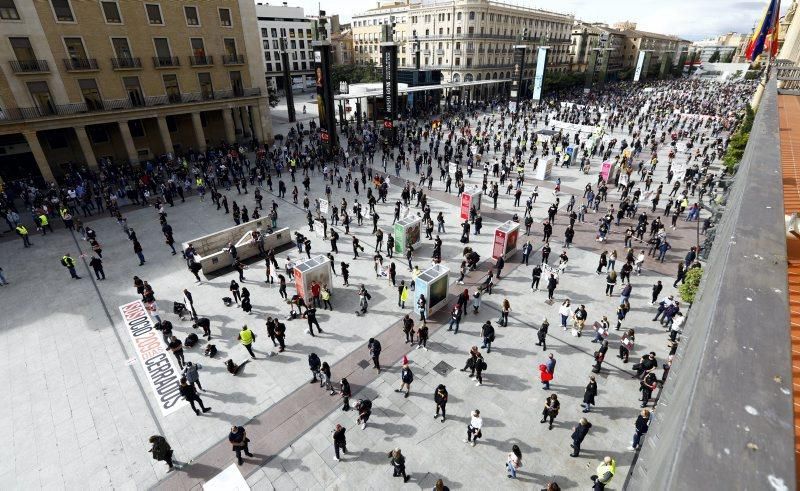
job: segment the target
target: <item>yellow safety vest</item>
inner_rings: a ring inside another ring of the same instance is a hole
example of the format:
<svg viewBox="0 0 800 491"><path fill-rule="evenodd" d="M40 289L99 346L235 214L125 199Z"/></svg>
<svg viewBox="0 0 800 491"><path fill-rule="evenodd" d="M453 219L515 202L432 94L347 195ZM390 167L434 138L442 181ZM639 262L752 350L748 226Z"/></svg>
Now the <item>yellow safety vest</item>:
<svg viewBox="0 0 800 491"><path fill-rule="evenodd" d="M72 257L66 255L62 257L62 262L68 266L66 267L73 267L76 265Z"/></svg>
<svg viewBox="0 0 800 491"><path fill-rule="evenodd" d="M323 290L321 293L321 296L322 300L326 301L330 299L331 295L327 290Z"/></svg>
<svg viewBox="0 0 800 491"><path fill-rule="evenodd" d="M18 225L16 228L16 231L21 235L28 235L28 232L26 228L22 225Z"/></svg>
<svg viewBox="0 0 800 491"><path fill-rule="evenodd" d="M614 476L616 468L616 461L612 459L609 464L602 463L598 466L596 470L598 479L601 479L606 473L610 473L611 477L605 481L600 481L604 484L608 484Z"/></svg>
<svg viewBox="0 0 800 491"><path fill-rule="evenodd" d="M45 226L48 225L49 222L47 216L44 214L43 214L39 216L39 217L41 224L41 226Z"/></svg>
<svg viewBox="0 0 800 491"><path fill-rule="evenodd" d="M253 340L253 333L250 329L247 329L240 331L239 335L241 343L242 344L246 346L252 344Z"/></svg>

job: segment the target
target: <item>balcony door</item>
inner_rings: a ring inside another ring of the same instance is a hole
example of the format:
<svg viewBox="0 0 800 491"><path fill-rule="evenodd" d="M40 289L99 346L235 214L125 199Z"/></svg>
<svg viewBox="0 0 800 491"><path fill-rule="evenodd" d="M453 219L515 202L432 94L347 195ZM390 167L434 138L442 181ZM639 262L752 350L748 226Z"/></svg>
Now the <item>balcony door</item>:
<svg viewBox="0 0 800 491"><path fill-rule="evenodd" d="M55 107L47 82L43 81L27 82L28 89L34 104L41 115L46 115L55 114Z"/></svg>
<svg viewBox="0 0 800 491"><path fill-rule="evenodd" d="M135 76L131 76L127 77L123 77L123 81L126 92L130 101L133 106L144 106L144 98L142 90L140 85L139 78Z"/></svg>
<svg viewBox="0 0 800 491"><path fill-rule="evenodd" d="M243 84L241 74L239 71L233 71L229 73L231 85L232 90L234 95L238 97L243 96Z"/></svg>
<svg viewBox="0 0 800 491"><path fill-rule="evenodd" d="M78 82L84 101L87 107L87 110L92 111L102 110L103 106L101 97L96 80L94 79L79 79Z"/></svg>

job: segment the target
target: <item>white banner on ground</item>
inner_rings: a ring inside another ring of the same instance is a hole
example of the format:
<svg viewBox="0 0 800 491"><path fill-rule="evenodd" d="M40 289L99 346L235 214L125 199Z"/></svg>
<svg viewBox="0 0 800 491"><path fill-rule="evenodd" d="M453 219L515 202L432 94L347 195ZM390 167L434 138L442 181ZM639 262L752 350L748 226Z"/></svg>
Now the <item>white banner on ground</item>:
<svg viewBox="0 0 800 491"><path fill-rule="evenodd" d="M166 416L184 407L189 403L180 396L179 385L181 374L173 355L169 353L160 333L154 328L154 324L143 302L138 300L118 307L125 324L125 329L131 338L138 358L161 411L162 415Z"/></svg>
<svg viewBox="0 0 800 491"><path fill-rule="evenodd" d="M321 214L326 215L329 213L329 205L328 200L324 199L320 199L319 201L320 211Z"/></svg>

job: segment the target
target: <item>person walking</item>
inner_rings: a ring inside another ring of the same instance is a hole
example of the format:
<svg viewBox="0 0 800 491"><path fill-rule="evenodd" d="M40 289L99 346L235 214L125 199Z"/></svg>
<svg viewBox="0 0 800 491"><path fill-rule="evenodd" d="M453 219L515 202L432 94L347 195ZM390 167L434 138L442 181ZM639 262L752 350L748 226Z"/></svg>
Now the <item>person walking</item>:
<svg viewBox="0 0 800 491"><path fill-rule="evenodd" d="M631 445L627 450L638 450L640 447L641 439L647 432L649 428L650 412L648 409L642 409L641 413L638 416L635 423L635 431L633 436Z"/></svg>
<svg viewBox="0 0 800 491"><path fill-rule="evenodd" d="M572 457L578 457L580 452L580 447L583 441L588 434L592 426L592 424L585 418L581 418L578 425L573 428L573 432L571 436L573 442L570 446L574 451L569 455Z"/></svg>
<svg viewBox="0 0 800 491"><path fill-rule="evenodd" d="M186 364L183 370L183 376L191 386L197 386L201 391L205 392L200 382L199 378L199 374L198 370L203 367L190 361L186 363Z"/></svg>
<svg viewBox="0 0 800 491"><path fill-rule="evenodd" d="M448 393L445 384L439 384L434 393L434 399L436 406L436 411L433 419L438 419L441 410L441 422L445 422L446 414L446 406L448 398Z"/></svg>
<svg viewBox="0 0 800 491"><path fill-rule="evenodd" d="M490 320L488 320L481 326L481 334L483 341L481 348L487 349L487 353L491 353L491 344L495 338L495 331L493 326Z"/></svg>
<svg viewBox="0 0 800 491"><path fill-rule="evenodd" d="M549 391L550 387L550 383L554 377L554 371L556 364L556 360L553 354L550 353L544 365L545 371L549 376L548 380L544 383L544 389Z"/></svg>
<svg viewBox="0 0 800 491"><path fill-rule="evenodd" d="M546 318L544 318L537 333L537 338L538 342L535 344L542 347L543 351L546 351L547 349L546 341L549 328L549 323Z"/></svg>
<svg viewBox="0 0 800 491"><path fill-rule="evenodd" d="M509 478L516 479L516 475L518 470L522 467L522 456L521 451L518 445L514 444L511 451L508 455L506 464L507 470L507 477Z"/></svg>
<svg viewBox="0 0 800 491"><path fill-rule="evenodd" d="M179 368L183 369L185 364L184 357L183 347L183 343L176 337L173 334L169 339L167 346L167 350L172 352L178 362Z"/></svg>
<svg viewBox="0 0 800 491"><path fill-rule="evenodd" d="M247 457L251 457L255 456L249 451L249 439L246 435L246 429L242 426L237 426L233 425L229 434L228 439L236 456L237 460L239 466L243 465L244 462L241 455L243 451Z"/></svg>
<svg viewBox="0 0 800 491"><path fill-rule="evenodd" d="M186 377L182 377L180 380L180 393L185 400L188 401L195 414L199 416L201 413L195 406L195 402L197 402L202 410L202 413L206 413L210 411L210 407L205 407L194 386L190 385Z"/></svg>
<svg viewBox="0 0 800 491"><path fill-rule="evenodd" d="M148 440L152 447L148 451L151 453L153 460L165 462L168 466L168 472L174 471L175 467L173 460L173 451L165 438L159 435L153 435Z"/></svg>
<svg viewBox="0 0 800 491"><path fill-rule="evenodd" d="M586 387L583 397L582 407L584 408L582 412L587 413L591 411L591 406L595 405L595 399L597 395L597 390L598 390L596 381L595 376L589 376L589 382Z"/></svg>
<svg viewBox="0 0 800 491"><path fill-rule="evenodd" d="M240 342L245 348L254 360L256 356L253 350L252 346L255 341L256 337L255 333L249 329L247 325L244 325L239 333L238 332L237 338Z"/></svg>
<svg viewBox="0 0 800 491"><path fill-rule="evenodd" d="M69 253L65 253L63 257L62 255L61 262L62 266L66 267L70 274L73 279L82 279L77 273L75 268L76 266L75 260L73 259Z"/></svg>
<svg viewBox="0 0 800 491"><path fill-rule="evenodd" d="M316 326L319 334L323 333L319 323L316 317L316 307L306 308L306 316L308 327L308 333L313 337L315 337L313 330L313 327Z"/></svg>
<svg viewBox="0 0 800 491"><path fill-rule="evenodd" d="M476 409L471 413L471 419L467 429L467 438L462 441L465 443L469 443L473 447L477 444L477 440L482 437L482 430L483 421L480 415L480 411Z"/></svg>
<svg viewBox="0 0 800 491"><path fill-rule="evenodd" d="M551 394L547 397L542 413L542 418L539 423L545 423L549 421L548 429L552 431L554 420L557 416L560 409L560 402L558 399L557 394Z"/></svg>
<svg viewBox="0 0 800 491"><path fill-rule="evenodd" d="M596 475L591 476L593 483L593 491L603 491L605 488L613 478L616 470L616 462L611 456L606 456L601 464L596 468Z"/></svg>
<svg viewBox="0 0 800 491"><path fill-rule="evenodd" d="M335 455L334 460L338 462L340 459L340 449L343 454L347 454L346 443L346 439L345 434L346 430L341 424L337 424L332 432L333 436L333 442Z"/></svg>
<svg viewBox="0 0 800 491"><path fill-rule="evenodd" d="M369 419L371 415L372 402L368 399L362 399L357 402L355 407L359 415L356 423L360 425L362 430L366 428Z"/></svg>
<svg viewBox="0 0 800 491"><path fill-rule="evenodd" d="M349 400L352 395L352 393L350 385L346 378L342 378L340 384L340 396L342 397L343 403L342 410L346 411L350 410Z"/></svg>
<svg viewBox="0 0 800 491"><path fill-rule="evenodd" d="M320 367L320 387L324 387L331 395L335 395L335 390L333 390L331 368L327 362L323 362Z"/></svg>
<svg viewBox="0 0 800 491"><path fill-rule="evenodd" d="M391 464L393 468L393 477L402 477L404 484L408 482L410 478L406 473L406 469L405 464L406 460L402 453L400 448L396 448L387 454Z"/></svg>
<svg viewBox="0 0 800 491"><path fill-rule="evenodd" d="M630 352L633 348L635 340L635 333L634 329L628 329L628 331L624 333L620 340L619 353L618 358L622 359L623 363L628 363Z"/></svg>
<svg viewBox="0 0 800 491"><path fill-rule="evenodd" d="M508 326L508 318L511 310L510 301L506 298L502 301L501 320L501 324L504 328Z"/></svg>
<svg viewBox="0 0 800 491"><path fill-rule="evenodd" d="M407 363L402 366L400 377L401 379L401 384L400 388L395 390L395 392L399 393L403 392L404 387L405 391L404 399L409 397L411 383L412 383L414 378L413 374Z"/></svg>
<svg viewBox="0 0 800 491"><path fill-rule="evenodd" d="M371 337L368 342L368 348L370 356L373 362L373 368L377 370L379 374L381 370L380 363L380 355L382 347L379 341Z"/></svg>

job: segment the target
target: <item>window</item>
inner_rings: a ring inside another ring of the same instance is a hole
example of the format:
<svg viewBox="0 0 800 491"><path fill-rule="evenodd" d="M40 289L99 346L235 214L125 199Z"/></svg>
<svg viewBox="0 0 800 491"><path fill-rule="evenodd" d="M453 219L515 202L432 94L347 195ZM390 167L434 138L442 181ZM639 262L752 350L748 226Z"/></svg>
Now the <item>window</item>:
<svg viewBox="0 0 800 491"><path fill-rule="evenodd" d="M69 0L51 0L51 4L57 21L62 22L73 22L75 21L72 10L70 5Z"/></svg>
<svg viewBox="0 0 800 491"><path fill-rule="evenodd" d="M91 142L95 144L102 143L106 143L110 141L108 133L105 126L101 125L90 125L86 127L87 133Z"/></svg>
<svg viewBox="0 0 800 491"><path fill-rule="evenodd" d="M125 88L126 92L131 103L135 106L144 106L144 99L139 80L138 76L129 76L127 77L123 77L123 84Z"/></svg>
<svg viewBox="0 0 800 491"><path fill-rule="evenodd" d="M470 11L468 16L468 20L475 20L475 13L474 11Z"/></svg>
<svg viewBox="0 0 800 491"><path fill-rule="evenodd" d="M237 57L236 41L232 38L226 38L222 41L224 41L224 46L226 55L233 57Z"/></svg>
<svg viewBox="0 0 800 491"><path fill-rule="evenodd" d="M277 29L275 28L271 28L271 37L276 38L278 36L277 33Z"/></svg>
<svg viewBox="0 0 800 491"><path fill-rule="evenodd" d="M28 82L27 85L28 89L35 106L36 106L41 114L54 114L54 104L46 81L36 81L34 82Z"/></svg>
<svg viewBox="0 0 800 491"><path fill-rule="evenodd" d="M231 27L232 25L232 20L231 13L230 9L226 8L221 8L217 11L219 12L220 26Z"/></svg>
<svg viewBox="0 0 800 491"><path fill-rule="evenodd" d="M204 99L213 99L213 87L210 73L198 73L198 80L200 88L201 96Z"/></svg>
<svg viewBox="0 0 800 491"><path fill-rule="evenodd" d="M261 28L261 32L262 38L264 38L268 37L268 33L267 28Z"/></svg>
<svg viewBox="0 0 800 491"><path fill-rule="evenodd" d="M167 38L154 38L154 43L156 55L163 62L171 64L171 52L168 40Z"/></svg>
<svg viewBox="0 0 800 491"><path fill-rule="evenodd" d="M296 41L295 40L291 40L290 43L290 48L293 49L297 49Z"/></svg>
<svg viewBox="0 0 800 491"><path fill-rule="evenodd" d="M87 109L91 111L100 110L103 108L102 101L97 84L95 79L79 79L78 84L82 94L84 101L87 105Z"/></svg>
<svg viewBox="0 0 800 491"><path fill-rule="evenodd" d="M69 38L64 38L64 42L68 58L71 60L85 60L87 56L84 45L81 38L71 37L67 37Z"/></svg>
<svg viewBox="0 0 800 491"><path fill-rule="evenodd" d="M458 12L456 15L456 19L457 21L461 21L462 19L462 12Z"/></svg>
<svg viewBox="0 0 800 491"><path fill-rule="evenodd" d="M9 40L17 61L30 61L36 59L35 53L28 37L11 37Z"/></svg>
<svg viewBox="0 0 800 491"><path fill-rule="evenodd" d="M241 74L241 72L237 71L231 71L229 74L231 86L232 92L233 90L234 95L239 96L243 96L243 84Z"/></svg>
<svg viewBox="0 0 800 491"><path fill-rule="evenodd" d="M163 21L160 4L145 4L146 12L149 24L154 25L163 25Z"/></svg>
<svg viewBox="0 0 800 491"><path fill-rule="evenodd" d="M300 40L298 41L299 45L299 48L302 50L306 49L305 48L305 42L304 40Z"/></svg>
<svg viewBox="0 0 800 491"><path fill-rule="evenodd" d="M190 44L192 52L194 57L202 57L206 56L203 39L201 38L190 38Z"/></svg>
<svg viewBox="0 0 800 491"><path fill-rule="evenodd" d="M268 62L267 64L266 62L266 71L268 72L272 72L272 64Z"/></svg>
<svg viewBox="0 0 800 491"><path fill-rule="evenodd" d="M14 0L0 0L0 20L20 20L20 17L15 5Z"/></svg>
<svg viewBox="0 0 800 491"><path fill-rule="evenodd" d="M181 102L182 98L181 98L177 75L173 74L164 74L162 78L163 78L164 88L165 86L165 92L169 101L173 103Z"/></svg>
<svg viewBox="0 0 800 491"><path fill-rule="evenodd" d="M300 55L301 60L305 60L306 58L306 52L301 50Z"/></svg>
<svg viewBox="0 0 800 491"><path fill-rule="evenodd" d="M122 20L118 3L115 1L102 1L101 5L106 22L110 24L122 24Z"/></svg>
<svg viewBox="0 0 800 491"><path fill-rule="evenodd" d="M141 120L129 120L128 123L129 128L132 138L142 138L146 136Z"/></svg>
<svg viewBox="0 0 800 491"><path fill-rule="evenodd" d="M132 58L132 52L131 52L127 38L112 38L112 44L116 57L122 59L128 59Z"/></svg>
<svg viewBox="0 0 800 491"><path fill-rule="evenodd" d="M306 29L306 35L308 38L312 38L312 34L311 29Z"/></svg>
<svg viewBox="0 0 800 491"><path fill-rule="evenodd" d="M187 25L192 26L200 26L200 22L197 7L193 6L184 6L184 11Z"/></svg>
<svg viewBox="0 0 800 491"><path fill-rule="evenodd" d="M295 71L299 70L298 65L298 63L297 62L293 62L293 70Z"/></svg>
<svg viewBox="0 0 800 491"><path fill-rule="evenodd" d="M268 50L266 49L270 49L270 44L269 40L263 40L263 49Z"/></svg>
<svg viewBox="0 0 800 491"><path fill-rule="evenodd" d="M280 63L276 63L275 66L275 71L279 72L282 71L281 65Z"/></svg>
<svg viewBox="0 0 800 491"><path fill-rule="evenodd" d="M289 37L291 38L295 38L295 30L293 29L289 29Z"/></svg>

